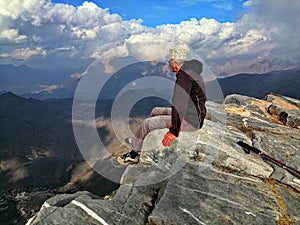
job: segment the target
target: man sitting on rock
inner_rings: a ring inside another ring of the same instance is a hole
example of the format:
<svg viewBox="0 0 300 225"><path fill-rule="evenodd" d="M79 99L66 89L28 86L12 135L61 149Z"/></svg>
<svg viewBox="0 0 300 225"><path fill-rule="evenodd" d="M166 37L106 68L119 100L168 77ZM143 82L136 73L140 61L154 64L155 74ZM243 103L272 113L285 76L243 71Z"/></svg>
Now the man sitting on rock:
<svg viewBox="0 0 300 225"><path fill-rule="evenodd" d="M206 99L206 94L203 79L201 75L203 68L203 64L199 61L195 59L188 61L183 61L173 58L168 62L173 72L176 72L176 82L174 88L172 103L172 107L167 108L163 107L155 107L151 112L149 118L145 119L135 134L135 138L131 140L125 138L125 142L130 145L132 150L117 158L118 162L123 165L127 165L137 163L139 160L139 155L141 151L143 141L147 134L156 129L170 128L169 130L164 136L162 142L163 146L170 146L175 138L179 135L180 131L194 131L201 128L203 125L204 119L206 115L206 109L205 105Z"/></svg>

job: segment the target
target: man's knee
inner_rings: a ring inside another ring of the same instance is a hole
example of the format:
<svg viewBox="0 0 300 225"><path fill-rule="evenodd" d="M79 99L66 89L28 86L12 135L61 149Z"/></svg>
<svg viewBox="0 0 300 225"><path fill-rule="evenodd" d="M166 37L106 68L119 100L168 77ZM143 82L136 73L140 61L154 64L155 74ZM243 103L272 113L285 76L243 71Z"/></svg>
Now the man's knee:
<svg viewBox="0 0 300 225"><path fill-rule="evenodd" d="M145 131L150 131L151 123L151 118L147 118L142 122L142 126Z"/></svg>
<svg viewBox="0 0 300 225"><path fill-rule="evenodd" d="M154 107L151 112L150 115L150 116L154 116L159 115L160 109L159 107Z"/></svg>
<svg viewBox="0 0 300 225"><path fill-rule="evenodd" d="M164 120L163 121L163 117L159 116L154 116L156 117L151 117L146 119L143 121L143 125L142 125L144 130L147 132L149 132L153 130L162 128L166 127L166 124Z"/></svg>
<svg viewBox="0 0 300 225"><path fill-rule="evenodd" d="M150 115L150 116L154 117L152 116L165 115L170 115L172 111L171 108L172 107L154 107L151 112Z"/></svg>

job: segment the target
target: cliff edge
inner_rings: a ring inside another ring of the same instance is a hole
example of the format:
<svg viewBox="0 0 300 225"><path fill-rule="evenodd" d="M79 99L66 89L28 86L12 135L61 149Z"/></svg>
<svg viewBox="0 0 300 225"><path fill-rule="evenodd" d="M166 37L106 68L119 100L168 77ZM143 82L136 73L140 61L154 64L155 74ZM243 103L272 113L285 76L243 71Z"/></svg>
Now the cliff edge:
<svg viewBox="0 0 300 225"><path fill-rule="evenodd" d="M216 225L233 224L296 224L300 222L300 180L284 169L268 161L263 160L260 156L254 153L246 154L241 146L236 143L242 141L283 162L300 171L300 100L274 94L269 94L264 100L238 95L227 96L223 104L207 102L208 114L202 129L192 133L182 132L169 148L164 147L159 143L167 130L157 130L149 134L144 142L140 163L125 168L121 178L121 186L117 191L104 198L97 197L88 192L82 192L58 195L46 201L38 213L28 221L26 225L59 224L111 224L154 224L160 225L171 224L212 224Z"/></svg>

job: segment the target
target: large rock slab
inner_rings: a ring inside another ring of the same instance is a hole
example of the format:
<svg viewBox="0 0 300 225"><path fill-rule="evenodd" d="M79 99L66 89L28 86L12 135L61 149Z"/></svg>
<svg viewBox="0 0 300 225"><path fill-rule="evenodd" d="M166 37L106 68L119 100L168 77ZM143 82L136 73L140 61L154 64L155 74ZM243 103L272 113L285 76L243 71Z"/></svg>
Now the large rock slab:
<svg viewBox="0 0 300 225"><path fill-rule="evenodd" d="M277 116L280 121L284 124L295 128L299 128L300 126L300 102L299 100L288 97L273 94L269 94L266 98L266 100L272 103L268 108L268 112Z"/></svg>
<svg viewBox="0 0 300 225"><path fill-rule="evenodd" d="M233 224L276 224L276 220L280 214L280 210L273 192L268 188L264 182L258 179L254 178L237 176L232 174L223 172L210 167L199 172L199 165L188 163L181 171L170 179L165 189L162 197L155 207L149 218L150 224L212 224L216 225Z"/></svg>
<svg viewBox="0 0 300 225"><path fill-rule="evenodd" d="M275 164L262 160L260 156L253 153L247 155L236 142L243 141L257 148L294 167L299 169L300 137L299 129L281 121L277 114L272 114L269 107L275 103L269 100L276 97L268 96L269 101L256 99L245 96L231 95L226 98L223 105L208 102L208 116L202 129L194 132L182 132L169 148L162 146L161 141L167 129L153 131L146 138L143 144L143 150L139 163L128 167L120 168L120 188L109 196L100 198L87 192L79 192L75 194L59 195L46 201L44 205L37 215L29 221L27 225L48 224L118 224L156 225L177 224L223 224L256 224L295 224L300 223L299 211L300 193L300 180ZM94 165L106 165L104 161L100 163ZM287 97L284 101L291 102Z"/></svg>
<svg viewBox="0 0 300 225"><path fill-rule="evenodd" d="M296 127L291 128L290 124L286 124L281 121L278 113L271 113L270 109L274 104L282 109L294 109L299 108L299 100L277 95L271 94L266 97L266 100L260 100L245 96L235 95L227 96L224 102L224 106L227 113L227 122L228 126L232 126L244 132L249 138L253 146L286 164L300 171L300 130ZM268 162L273 168L274 172L271 177L281 182L292 186L298 190L300 187L300 181L298 177L293 176L288 172L273 164ZM296 120L300 119L300 115L298 115Z"/></svg>

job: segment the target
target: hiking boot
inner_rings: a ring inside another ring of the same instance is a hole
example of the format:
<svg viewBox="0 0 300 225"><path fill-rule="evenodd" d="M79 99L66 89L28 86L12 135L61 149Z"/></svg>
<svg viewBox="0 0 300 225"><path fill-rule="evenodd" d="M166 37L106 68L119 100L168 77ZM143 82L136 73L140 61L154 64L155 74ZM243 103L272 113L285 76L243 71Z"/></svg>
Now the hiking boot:
<svg viewBox="0 0 300 225"><path fill-rule="evenodd" d="M139 154L133 150L129 152L124 154L124 155L117 157L117 161L122 165L126 165L135 164L139 162Z"/></svg>

